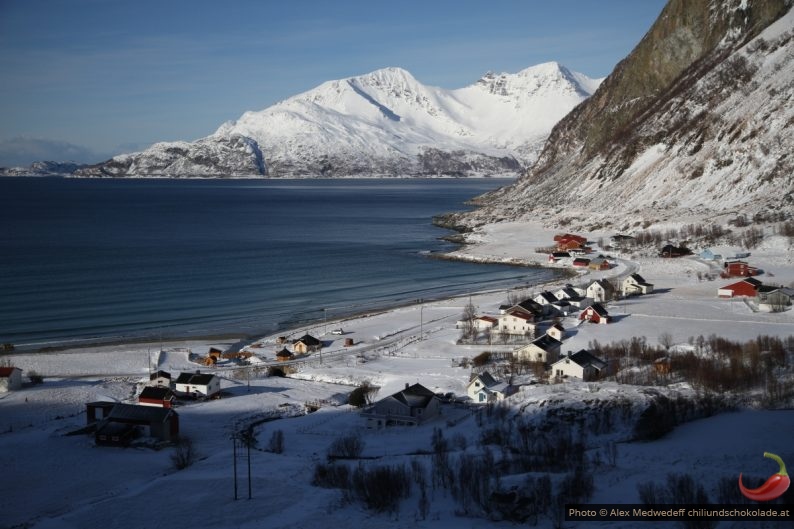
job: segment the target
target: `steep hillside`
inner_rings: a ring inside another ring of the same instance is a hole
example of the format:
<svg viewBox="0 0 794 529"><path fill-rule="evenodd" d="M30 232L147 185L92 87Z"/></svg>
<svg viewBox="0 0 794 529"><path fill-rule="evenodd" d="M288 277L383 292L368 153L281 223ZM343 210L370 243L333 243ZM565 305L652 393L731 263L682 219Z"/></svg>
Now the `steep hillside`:
<svg viewBox="0 0 794 529"><path fill-rule="evenodd" d="M81 176L196 175L268 176L272 177L357 176L516 175L536 159L544 140L556 122L594 91L599 82L554 63L545 63L514 74L487 74L471 86L453 91L423 85L408 72L399 68L382 69L362 76L326 82L316 88L283 101L264 110L244 113L238 120L225 123L213 134L196 142L160 143L141 153L119 156L109 161L77 172Z"/></svg>
<svg viewBox="0 0 794 529"><path fill-rule="evenodd" d="M794 15L790 11L792 0L721 1L713 0L671 0L645 37L603 82L595 94L555 125L535 166L514 184L481 199L485 207L469 215L450 218L450 223L469 226L519 216L594 223L672 218L690 214L702 216L768 209L792 210L794 203L791 176L794 169L794 57Z"/></svg>

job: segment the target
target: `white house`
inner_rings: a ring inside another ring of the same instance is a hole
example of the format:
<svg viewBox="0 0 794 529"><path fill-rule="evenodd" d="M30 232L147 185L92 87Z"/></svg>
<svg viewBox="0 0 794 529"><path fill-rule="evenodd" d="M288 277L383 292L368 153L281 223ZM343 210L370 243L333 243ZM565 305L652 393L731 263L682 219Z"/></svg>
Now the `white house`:
<svg viewBox="0 0 794 529"><path fill-rule="evenodd" d="M480 332L493 329L498 326L499 322L497 318L490 316L480 316L474 319L473 323L475 330L480 331Z"/></svg>
<svg viewBox="0 0 794 529"><path fill-rule="evenodd" d="M0 367L0 393L21 389L22 384L22 370L15 367Z"/></svg>
<svg viewBox="0 0 794 529"><path fill-rule="evenodd" d="M406 384L405 389L382 399L361 414L366 420L368 428L379 428L397 425L417 426L440 415L440 401L433 392L420 384L411 385Z"/></svg>
<svg viewBox="0 0 794 529"><path fill-rule="evenodd" d="M562 342L564 338L565 334L565 329L560 323L556 323L547 329L546 334L559 341Z"/></svg>
<svg viewBox="0 0 794 529"><path fill-rule="evenodd" d="M525 361L550 363L556 361L559 355L562 342L546 334L534 340L529 344L517 350L513 353L517 359Z"/></svg>
<svg viewBox="0 0 794 529"><path fill-rule="evenodd" d="M648 283L638 274L634 273L625 278L622 283L622 291L624 296L640 294L648 294L653 292L653 284Z"/></svg>
<svg viewBox="0 0 794 529"><path fill-rule="evenodd" d="M575 287L569 284L566 285L566 286L553 292L553 293L557 299L567 299L578 298L582 297L586 295L586 289L582 288Z"/></svg>
<svg viewBox="0 0 794 529"><path fill-rule="evenodd" d="M500 316L498 327L499 332L506 333L510 335L522 336L526 335L533 336L535 335L536 324L534 322L534 316L520 311L513 311Z"/></svg>
<svg viewBox="0 0 794 529"><path fill-rule="evenodd" d="M495 379L487 372L483 372L472 377L467 387L467 394L474 403L485 403L503 400L514 392L515 388L506 382L500 382Z"/></svg>
<svg viewBox="0 0 794 529"><path fill-rule="evenodd" d="M175 382L174 391L177 395L186 396L197 398L208 398L220 395L220 378L212 374L203 374L198 371L194 373L181 373Z"/></svg>
<svg viewBox="0 0 794 529"><path fill-rule="evenodd" d="M606 368L607 363L596 357L586 350L580 350L579 352L572 354L570 352L551 365L552 374L556 377L575 377L585 381L597 379Z"/></svg>
<svg viewBox="0 0 794 529"><path fill-rule="evenodd" d="M589 285L586 290L586 296L593 299L596 302L603 302L612 300L615 294L615 290L611 283L607 280L599 279Z"/></svg>
<svg viewBox="0 0 794 529"><path fill-rule="evenodd" d="M172 382L170 373L162 370L158 370L157 372L150 374L149 381L146 386L157 387L161 387L170 388Z"/></svg>

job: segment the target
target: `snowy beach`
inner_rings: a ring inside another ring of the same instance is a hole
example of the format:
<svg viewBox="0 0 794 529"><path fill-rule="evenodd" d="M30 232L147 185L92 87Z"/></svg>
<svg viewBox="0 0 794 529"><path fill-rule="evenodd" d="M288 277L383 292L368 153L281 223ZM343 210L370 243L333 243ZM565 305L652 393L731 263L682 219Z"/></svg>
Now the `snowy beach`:
<svg viewBox="0 0 794 529"><path fill-rule="evenodd" d="M355 409L345 404L349 392L364 382L379 387L375 401L400 390L407 384L419 383L438 394L465 395L471 372L464 361L486 351L511 351L511 344L457 345L461 331L455 325L470 302L479 314L498 314L509 292L486 292L315 324L255 340L241 350L257 354L258 362L248 367L221 360L214 368L195 363L213 347L225 350L237 340L218 340L100 346L48 353L6 355L12 366L44 375L44 383L0 396L0 462L25 483L3 488L0 501L7 527L84 527L106 522L111 511L124 513L111 527L142 527L150 515L175 523L188 517L196 527L317 527L368 519L367 511L340 503L337 490L312 487L312 465L321 460L334 438L354 431L365 441L364 455L396 462L417 451L428 450L433 427L441 427L448 438L462 438L472 448L478 441L473 419L464 408L446 410L447 420L412 428L370 431ZM607 271L588 272L567 281L576 284L638 272L655 285L655 293L606 304L615 321L608 325L580 324L574 315L559 320L567 331L561 352L585 349L591 342L608 343L642 336L655 345L665 333L672 335L674 344L686 348L690 338L712 334L743 342L760 334L787 337L794 328L793 310L772 314L752 311L745 302L716 298L717 287L731 281L702 279L714 266L694 257L671 259L614 254L617 266ZM674 468L706 475L718 467L737 474L765 450L791 450L775 440L793 435L773 428L793 423L784 412L746 410L699 421L680 428L662 440L647 445L627 443L632 433L628 423L592 440L593 454L611 442L620 443L617 464L601 473L594 498L604 502L631 500L642 467L661 474ZM152 370L211 372L221 377L222 399L179 405L180 433L191 438L200 457L189 469L173 472L169 450L95 448L92 436L63 436L85 424L85 403L95 401L132 402ZM624 399L639 411L649 396L642 387L606 382L595 385L572 380L553 385L533 384L530 375L509 402L539 415L547 402L586 410L592 401ZM495 226L473 235L474 242L455 253L473 260L538 263L546 257L534 249L547 246L554 233L537 225L513 224ZM260 445L252 457L254 500L235 504L232 497L230 434L278 410L294 417L255 427ZM403 527L406 520L419 527L492 527L492 521L456 518L454 501L438 490L426 520L415 518L415 500L406 501L399 514L377 518L376 527ZM753 253L752 262L765 270L764 280L787 284L794 280L791 248L786 237L769 237ZM279 336L298 337L308 332L324 342L322 351L297 360L297 371L287 378L267 377L265 366L290 364L275 360ZM283 455L261 451L276 428L284 433L285 447ZM677 443L688 447L698 437L707 451L666 458L659 454L677 452ZM284 478L301 498L300 507L279 494ZM302 415L306 402L326 402L318 412ZM753 436L726 435L752 422ZM528 288L527 295L564 285L560 283ZM41 480L47 480L47 495L30 493ZM194 515L210 497L214 507L199 518ZM685 385L665 391L687 395L693 391ZM179 491L163 496L157 492L172 488ZM587 234L591 241L608 234ZM90 478L81 469L91 466ZM736 249L716 248L726 253Z"/></svg>

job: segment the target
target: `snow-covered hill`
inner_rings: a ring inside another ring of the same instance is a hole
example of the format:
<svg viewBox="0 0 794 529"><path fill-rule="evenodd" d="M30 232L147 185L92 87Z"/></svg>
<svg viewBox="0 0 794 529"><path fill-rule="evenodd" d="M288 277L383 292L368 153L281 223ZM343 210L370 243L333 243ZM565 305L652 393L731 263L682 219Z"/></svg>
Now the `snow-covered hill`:
<svg viewBox="0 0 794 529"><path fill-rule="evenodd" d="M792 183L794 140L794 14L791 0L672 0L640 43L604 81L594 95L556 124L534 167L513 185L482 199L484 209L449 220L449 224L470 226L511 218L563 218L574 227L619 222L624 229L647 221L676 219L693 215L704 218L741 211L750 216L759 212L791 212L794 202Z"/></svg>
<svg viewBox="0 0 794 529"><path fill-rule="evenodd" d="M213 134L195 142L159 143L140 153L122 155L78 172L80 176L197 175L266 176L277 177L362 176L513 175L532 163L554 124L595 90L600 82L551 61L513 74L487 74L470 86L455 90L425 86L402 68L386 68L360 76L326 82L314 89L285 100L263 110L244 113L238 120L225 123Z"/></svg>

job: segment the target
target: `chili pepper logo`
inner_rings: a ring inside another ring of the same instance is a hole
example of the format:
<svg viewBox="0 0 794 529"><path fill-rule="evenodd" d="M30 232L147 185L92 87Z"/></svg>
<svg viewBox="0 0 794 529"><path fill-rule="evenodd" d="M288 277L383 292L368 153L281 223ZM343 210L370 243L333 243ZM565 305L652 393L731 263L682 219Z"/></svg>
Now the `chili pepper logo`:
<svg viewBox="0 0 794 529"><path fill-rule="evenodd" d="M742 494L749 499L756 501L771 501L781 496L789 487L790 483L790 479L786 471L785 464L779 456L768 452L764 452L764 457L773 459L778 463L780 468L779 472L769 477L763 485L755 489L749 489L745 488L742 482L742 475L740 472L739 481L739 487Z"/></svg>

